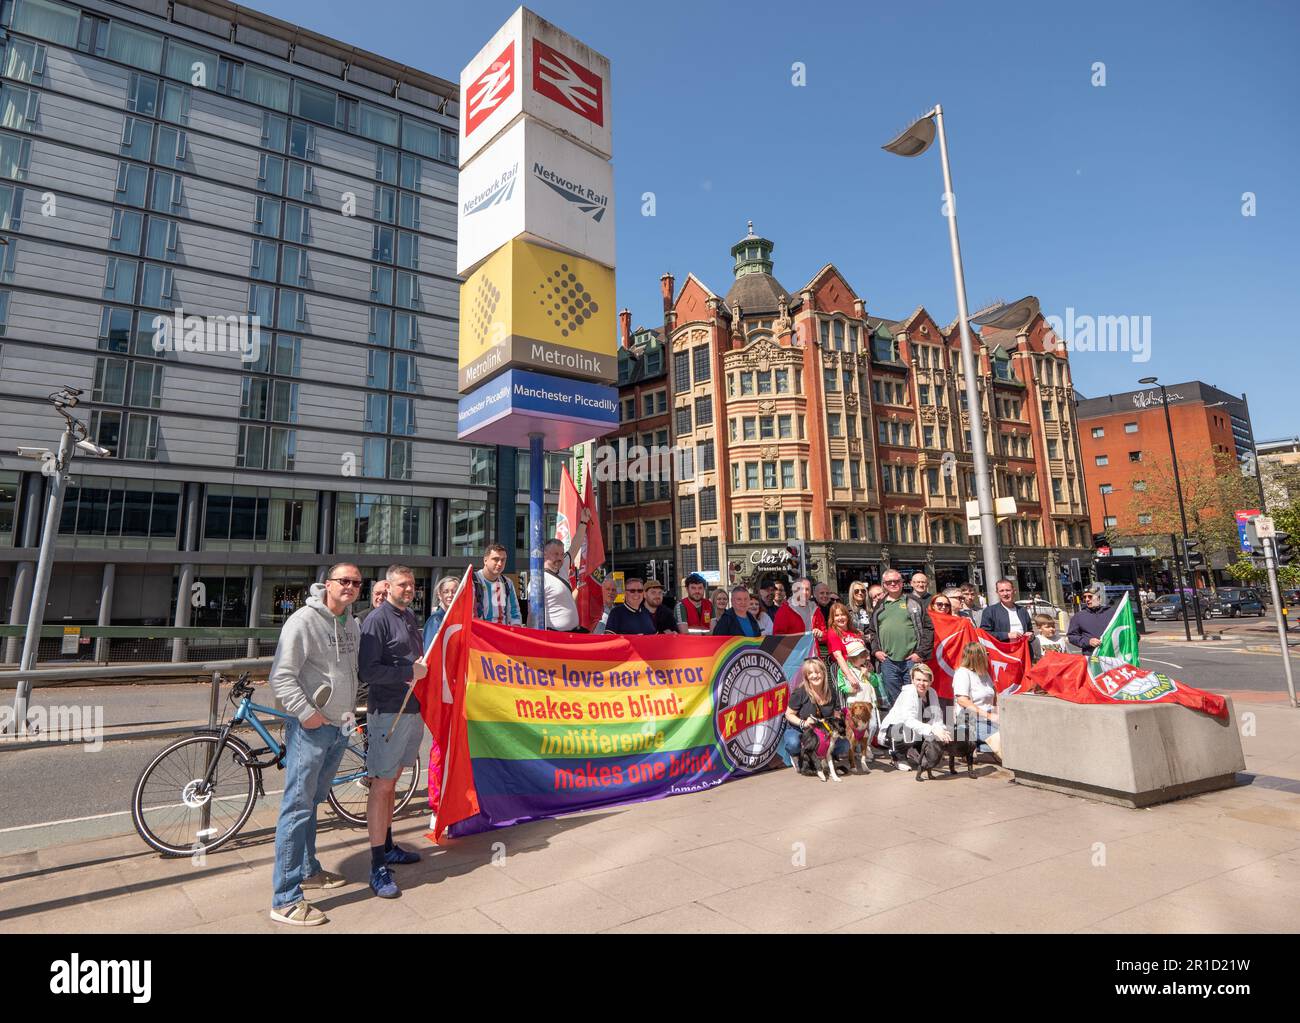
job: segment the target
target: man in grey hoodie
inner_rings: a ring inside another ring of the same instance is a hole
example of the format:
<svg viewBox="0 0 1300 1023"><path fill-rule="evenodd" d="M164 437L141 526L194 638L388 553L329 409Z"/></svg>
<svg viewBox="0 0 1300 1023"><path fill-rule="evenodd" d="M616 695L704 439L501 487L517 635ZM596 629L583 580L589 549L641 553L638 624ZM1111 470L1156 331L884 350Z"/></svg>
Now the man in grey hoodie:
<svg viewBox="0 0 1300 1023"><path fill-rule="evenodd" d="M346 878L323 869L316 857L316 807L327 797L349 740L344 716L355 710L360 629L350 610L362 583L358 566L342 562L328 569L324 583L314 583L305 606L294 612L283 625L268 680L277 702L291 717L285 728L285 784L276 831L272 920L296 926L315 926L327 922L326 915L307 901L303 891L336 888L346 884Z"/></svg>

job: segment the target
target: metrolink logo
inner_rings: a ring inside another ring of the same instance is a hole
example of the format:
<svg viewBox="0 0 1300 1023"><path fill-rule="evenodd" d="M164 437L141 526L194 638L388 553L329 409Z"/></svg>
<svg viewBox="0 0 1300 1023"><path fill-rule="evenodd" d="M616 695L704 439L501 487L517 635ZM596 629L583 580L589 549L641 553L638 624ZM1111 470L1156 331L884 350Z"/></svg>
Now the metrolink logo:
<svg viewBox="0 0 1300 1023"><path fill-rule="evenodd" d="M516 162L512 167L504 171L478 195L472 197L464 203L463 212L467 217L484 209L509 201L512 197L519 167Z"/></svg>
<svg viewBox="0 0 1300 1023"><path fill-rule="evenodd" d="M260 315L208 316L186 315L183 308L177 307L171 316L159 315L154 317L151 324L153 331L152 347L155 352L173 352L223 354L238 352L242 361L249 363L257 362L261 356Z"/></svg>
<svg viewBox="0 0 1300 1023"><path fill-rule="evenodd" d="M590 215L596 223L601 221L607 209L608 197L591 188L565 178L538 161L533 164L533 175L566 200L574 205L583 213Z"/></svg>

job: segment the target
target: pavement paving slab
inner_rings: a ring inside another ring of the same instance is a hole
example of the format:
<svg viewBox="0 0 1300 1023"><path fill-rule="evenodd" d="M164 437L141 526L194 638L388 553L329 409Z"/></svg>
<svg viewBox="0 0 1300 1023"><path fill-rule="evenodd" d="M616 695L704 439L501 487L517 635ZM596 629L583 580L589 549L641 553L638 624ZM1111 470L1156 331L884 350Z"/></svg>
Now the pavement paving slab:
<svg viewBox="0 0 1300 1023"><path fill-rule="evenodd" d="M408 933L586 932L783 933L1078 932L1300 931L1300 713L1274 704L1238 702L1253 718L1253 731L1244 738L1248 770L1237 787L1138 811L1013 784L1007 771L983 764L976 779L939 770L931 782L885 767L832 784L775 769L701 793L539 821L433 845L427 841L428 815L414 809L395 823L394 836L422 853L422 863L394 870L403 895L397 900L376 900L367 887L369 852L363 832L322 813L317 855L351 883L311 897L331 918L325 929L283 928L268 920L276 806L268 797L237 841L198 860L157 857L133 833L57 842L0 856L0 932L327 933L341 931Z"/></svg>

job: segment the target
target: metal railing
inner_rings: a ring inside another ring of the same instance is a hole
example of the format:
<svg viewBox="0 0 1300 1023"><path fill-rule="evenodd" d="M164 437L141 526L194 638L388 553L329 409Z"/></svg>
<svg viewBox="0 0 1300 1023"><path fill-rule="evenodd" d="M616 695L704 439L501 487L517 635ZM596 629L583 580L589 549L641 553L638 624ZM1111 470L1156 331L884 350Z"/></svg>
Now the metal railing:
<svg viewBox="0 0 1300 1023"><path fill-rule="evenodd" d="M279 627L257 628L223 628L143 626L43 625L37 647L36 664L46 664L73 661L83 664L151 664L172 661L174 639L186 640L187 662L244 658L252 653L260 657L273 655L280 631ZM0 638L26 636L26 625L0 625Z"/></svg>

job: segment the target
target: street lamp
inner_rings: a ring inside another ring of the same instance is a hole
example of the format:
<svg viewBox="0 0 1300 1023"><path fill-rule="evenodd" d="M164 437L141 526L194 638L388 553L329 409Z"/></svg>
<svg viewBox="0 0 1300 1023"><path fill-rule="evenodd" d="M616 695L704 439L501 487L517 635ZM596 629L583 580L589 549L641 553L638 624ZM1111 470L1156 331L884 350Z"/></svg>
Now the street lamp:
<svg viewBox="0 0 1300 1023"><path fill-rule="evenodd" d="M932 110L924 114L894 139L881 148L891 153L908 158L919 156L930 147L937 133L939 140L957 305L967 402L970 417L973 461L980 521L986 592L990 607L996 603L996 584L1002 573L993 493L987 455L975 357L969 328L966 292L957 225L954 195L941 105L936 104Z"/></svg>
<svg viewBox="0 0 1300 1023"><path fill-rule="evenodd" d="M1139 383L1143 385L1156 385L1160 387L1176 488L1182 530L1183 546L1181 560L1175 550L1175 562L1181 566L1179 572L1181 589L1181 581L1185 576L1191 588L1191 598L1196 615L1199 638L1204 639L1204 631L1195 584L1195 578L1188 559L1186 542L1189 536L1188 526L1169 409L1166 387L1158 381L1156 376L1140 378ZM1185 629L1190 642L1190 627L1187 621L1186 597L1183 602Z"/></svg>
<svg viewBox="0 0 1300 1023"><path fill-rule="evenodd" d="M51 477L51 486L41 540L20 666L22 672L34 670L40 635L44 621L45 607L70 463L75 450L98 457L106 457L112 454L89 439L87 427L70 412L77 406L82 390L70 387L64 387L49 396L54 409L66 420L57 455L43 448L18 448L18 454L41 460L43 473ZM28 705L32 688L31 679L24 677L17 683L13 720L15 735L27 732Z"/></svg>

